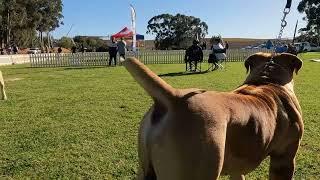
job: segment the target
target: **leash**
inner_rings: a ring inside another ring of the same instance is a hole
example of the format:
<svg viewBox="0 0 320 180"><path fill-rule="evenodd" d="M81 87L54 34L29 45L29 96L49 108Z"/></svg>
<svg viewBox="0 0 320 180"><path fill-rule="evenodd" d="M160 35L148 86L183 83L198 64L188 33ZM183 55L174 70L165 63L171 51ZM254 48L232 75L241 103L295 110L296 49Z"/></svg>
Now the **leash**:
<svg viewBox="0 0 320 180"><path fill-rule="evenodd" d="M281 26L280 31L278 35L277 40L280 42L282 38L283 32L285 28L287 25L287 23L286 18L288 14L289 14L291 10L292 0L287 0L287 3L283 11L283 16L281 20Z"/></svg>
<svg viewBox="0 0 320 180"><path fill-rule="evenodd" d="M284 30L287 25L288 24L286 19L291 10L292 0L287 0L287 2L285 8L283 10L283 16L281 20L280 32L279 33L276 39L276 43L274 47L274 52L273 50L272 56L275 56L276 53L280 51L283 51L283 47L284 48L281 44L281 42Z"/></svg>

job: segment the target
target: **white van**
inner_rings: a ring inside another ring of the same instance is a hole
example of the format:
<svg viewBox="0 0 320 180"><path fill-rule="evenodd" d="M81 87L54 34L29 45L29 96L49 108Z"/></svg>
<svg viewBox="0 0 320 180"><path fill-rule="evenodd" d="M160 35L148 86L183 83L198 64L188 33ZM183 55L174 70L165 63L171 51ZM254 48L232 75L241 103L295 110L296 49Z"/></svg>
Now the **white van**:
<svg viewBox="0 0 320 180"><path fill-rule="evenodd" d="M294 43L294 45L296 48L298 52L307 52L311 51L311 46L309 42L300 42L298 43Z"/></svg>

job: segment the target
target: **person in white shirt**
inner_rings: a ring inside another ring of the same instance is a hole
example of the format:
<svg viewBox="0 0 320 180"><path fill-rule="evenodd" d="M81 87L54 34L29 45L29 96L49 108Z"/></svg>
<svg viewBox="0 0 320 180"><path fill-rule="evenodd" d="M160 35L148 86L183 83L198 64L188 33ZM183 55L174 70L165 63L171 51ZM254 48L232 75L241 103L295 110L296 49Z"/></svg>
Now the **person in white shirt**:
<svg viewBox="0 0 320 180"><path fill-rule="evenodd" d="M212 50L212 54L214 54L216 59L215 65L216 67L215 69L221 68L222 69L223 67L221 63L226 60L227 56L226 55L226 48L223 44L221 39L219 38L215 38L213 42Z"/></svg>

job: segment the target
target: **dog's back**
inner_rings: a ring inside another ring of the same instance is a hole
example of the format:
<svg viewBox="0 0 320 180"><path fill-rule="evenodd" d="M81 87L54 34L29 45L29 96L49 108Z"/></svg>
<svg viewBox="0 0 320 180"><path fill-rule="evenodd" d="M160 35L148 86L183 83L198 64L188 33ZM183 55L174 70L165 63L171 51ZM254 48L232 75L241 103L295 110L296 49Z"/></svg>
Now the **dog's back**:
<svg viewBox="0 0 320 180"><path fill-rule="evenodd" d="M141 123L139 133L139 156L140 164L138 180L151 179L175 179L179 180L208 179L217 179L221 173L228 174L235 178L243 179L245 174L256 168L266 156L271 155L270 178L289 179L293 176L294 168L294 157L303 132L303 126L300 107L291 87L287 88L282 85L263 83L265 85L244 85L232 92L216 92L197 89L176 89L172 87L136 59L130 58L122 62L136 80L148 93L154 100L154 104L146 114ZM247 82L256 80L254 75L259 73L256 68L265 68L264 64L257 66L253 64L256 58L259 63L267 63L269 57L259 54L246 61L246 67L250 67L254 70ZM272 68L276 69L281 66L292 66L297 71L301 67L295 58L289 57L275 66L271 63ZM284 82L290 83L292 76L292 69ZM287 54L277 58L286 58ZM288 68L280 68L281 71Z"/></svg>

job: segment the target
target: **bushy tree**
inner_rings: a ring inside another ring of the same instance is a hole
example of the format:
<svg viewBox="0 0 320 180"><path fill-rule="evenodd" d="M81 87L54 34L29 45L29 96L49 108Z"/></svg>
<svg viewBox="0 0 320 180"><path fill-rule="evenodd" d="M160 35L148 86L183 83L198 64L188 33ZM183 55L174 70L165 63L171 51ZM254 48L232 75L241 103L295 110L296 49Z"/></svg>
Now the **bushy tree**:
<svg viewBox="0 0 320 180"><path fill-rule="evenodd" d="M318 43L320 43L320 0L303 0L299 3L298 7L298 11L301 13L305 13L306 16L304 18L307 22L307 26L300 31L302 31L304 36L308 36L305 38L318 39Z"/></svg>
<svg viewBox="0 0 320 180"><path fill-rule="evenodd" d="M75 36L74 38L74 42L75 42L77 47L81 47L82 45L90 51L105 51L107 46L106 42L101 39L97 37L91 37L79 36Z"/></svg>
<svg viewBox="0 0 320 180"><path fill-rule="evenodd" d="M62 5L62 0L0 0L0 43L4 43L9 46L12 42L16 44L21 43L20 37L23 35L18 33L27 29L31 33L27 33L28 37L24 36L22 38L33 39L37 36L33 33L37 30L40 35L41 44L43 44L43 38L42 33L45 32L47 33L47 37L50 37L48 33L56 28L62 23L61 20L63 18L62 13L63 3Z"/></svg>
<svg viewBox="0 0 320 180"><path fill-rule="evenodd" d="M60 48L61 47L65 48L70 49L74 46L73 39L68 37L63 37L59 40L58 40L57 44Z"/></svg>
<svg viewBox="0 0 320 180"><path fill-rule="evenodd" d="M188 16L181 14L174 15L168 14L161 14L150 19L148 23L147 29L147 33L156 35L155 44L157 49L176 49L185 48L190 45L194 38L204 38L207 33L208 35L208 27L206 23L201 21L201 19L192 16Z"/></svg>
<svg viewBox="0 0 320 180"><path fill-rule="evenodd" d="M25 29L16 29L14 33L14 37L13 41L21 48L36 47L38 47L40 44L37 37L37 31L31 28L27 28Z"/></svg>

